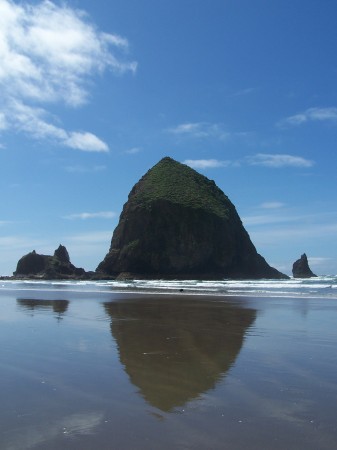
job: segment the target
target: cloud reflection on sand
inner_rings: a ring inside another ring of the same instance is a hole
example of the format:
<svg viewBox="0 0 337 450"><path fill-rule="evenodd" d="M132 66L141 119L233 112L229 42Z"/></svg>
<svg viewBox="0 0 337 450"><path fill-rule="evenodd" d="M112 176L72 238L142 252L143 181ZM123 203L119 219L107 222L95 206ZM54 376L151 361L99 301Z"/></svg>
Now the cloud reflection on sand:
<svg viewBox="0 0 337 450"><path fill-rule="evenodd" d="M18 434L9 438L6 444L6 450L26 450L31 449L40 444L45 444L44 448L48 448L48 442L58 438L63 439L59 442L63 443L63 448L67 448L66 439L80 435L88 435L94 433L95 429L104 421L104 413L94 411L93 412L73 414L60 419L57 419L50 423L49 421L43 422L36 424L32 427L28 426L20 429L20 434Z"/></svg>

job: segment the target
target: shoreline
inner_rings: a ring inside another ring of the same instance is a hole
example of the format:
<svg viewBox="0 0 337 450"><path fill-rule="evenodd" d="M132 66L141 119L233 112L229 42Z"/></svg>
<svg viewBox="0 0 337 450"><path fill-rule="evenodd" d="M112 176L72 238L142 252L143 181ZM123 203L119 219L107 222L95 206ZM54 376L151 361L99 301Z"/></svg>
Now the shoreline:
<svg viewBox="0 0 337 450"><path fill-rule="evenodd" d="M323 277L314 279L266 280L220 280L212 281L206 280L202 281L198 280L125 280L121 281L113 280L56 280L11 278L1 280L0 292L11 291L40 292L40 294L53 292L60 296L66 296L71 294L84 297L95 295L102 296L122 295L143 296L149 295L166 296L196 297L229 298L264 298L325 299L337 300L337 277Z"/></svg>

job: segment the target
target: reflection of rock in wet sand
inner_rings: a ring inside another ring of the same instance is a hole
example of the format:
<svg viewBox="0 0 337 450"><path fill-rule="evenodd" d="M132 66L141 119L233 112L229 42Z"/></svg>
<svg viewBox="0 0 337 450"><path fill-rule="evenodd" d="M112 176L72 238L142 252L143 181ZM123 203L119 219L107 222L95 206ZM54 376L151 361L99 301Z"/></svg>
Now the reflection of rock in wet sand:
<svg viewBox="0 0 337 450"><path fill-rule="evenodd" d="M119 301L104 304L106 311L112 319L111 331L119 349L120 360L134 385L136 385L147 402L164 411L168 411L198 397L202 393L214 387L218 380L222 378L233 364L242 346L245 333L254 321L256 316L256 311L208 298L208 300L183 297L158 297L153 296L140 299Z"/></svg>
<svg viewBox="0 0 337 450"><path fill-rule="evenodd" d="M47 310L49 309L56 313L60 315L64 314L68 310L69 300L50 300L28 299L17 299L17 305L24 310L32 312L36 310Z"/></svg>

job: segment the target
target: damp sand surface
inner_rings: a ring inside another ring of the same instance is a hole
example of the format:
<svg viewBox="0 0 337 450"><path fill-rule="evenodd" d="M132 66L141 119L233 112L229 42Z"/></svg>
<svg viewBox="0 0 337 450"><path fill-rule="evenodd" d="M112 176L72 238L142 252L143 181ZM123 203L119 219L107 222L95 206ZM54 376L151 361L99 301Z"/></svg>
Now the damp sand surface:
<svg viewBox="0 0 337 450"><path fill-rule="evenodd" d="M0 399L0 448L4 450L59 449L196 449L330 449L337 449L337 350L337 300L333 298L252 297L175 294L139 294L65 289L61 286L41 286L33 290L7 286L0 291Z"/></svg>

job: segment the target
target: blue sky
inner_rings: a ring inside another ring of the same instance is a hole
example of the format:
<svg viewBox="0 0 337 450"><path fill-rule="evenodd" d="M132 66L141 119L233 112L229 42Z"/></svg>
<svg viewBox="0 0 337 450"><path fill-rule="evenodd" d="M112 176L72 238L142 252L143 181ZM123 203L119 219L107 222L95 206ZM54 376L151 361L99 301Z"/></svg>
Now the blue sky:
<svg viewBox="0 0 337 450"><path fill-rule="evenodd" d="M336 144L337 140L337 3L333 0L193 0L70 0L66 2L0 0L0 146L2 207L0 217L0 274L12 274L19 258L33 249L40 253L50 254L61 244L66 245L73 264L93 271L109 249L111 237L128 194L135 182L165 155L189 165L216 182L234 203L257 249L271 265L289 274L293 263L302 253L307 252L312 270L319 274L337 274Z"/></svg>

